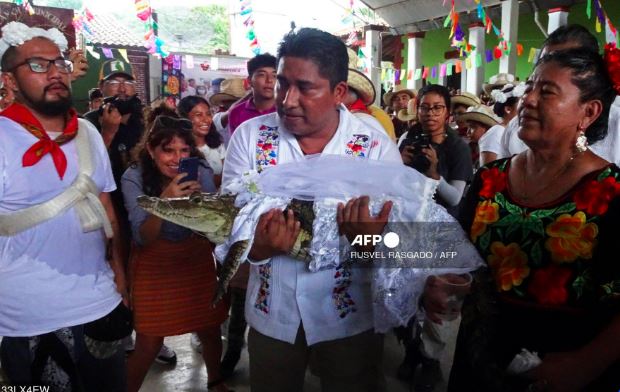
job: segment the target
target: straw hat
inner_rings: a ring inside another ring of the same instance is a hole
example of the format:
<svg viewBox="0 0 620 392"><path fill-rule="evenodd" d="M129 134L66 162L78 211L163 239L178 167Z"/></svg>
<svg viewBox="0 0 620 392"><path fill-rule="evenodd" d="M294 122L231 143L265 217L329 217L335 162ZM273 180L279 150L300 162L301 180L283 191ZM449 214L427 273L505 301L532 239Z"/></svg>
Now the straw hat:
<svg viewBox="0 0 620 392"><path fill-rule="evenodd" d="M514 75L506 73L500 73L493 76L489 79L489 83L483 85L483 89L488 95L492 90L501 88L507 84L514 84L516 79Z"/></svg>
<svg viewBox="0 0 620 392"><path fill-rule="evenodd" d="M410 98L411 99L415 98L417 93L416 91L411 89L407 89L401 85L397 85L394 87L394 91L389 92L383 95L383 102L386 107L387 107L391 106L392 100L395 95L399 93L406 93Z"/></svg>
<svg viewBox="0 0 620 392"><path fill-rule="evenodd" d="M501 123L501 119L496 116L493 112L491 108L485 105L480 105L476 106L470 106L465 113L459 115L459 120L466 121L475 121L481 123L490 127L497 125Z"/></svg>
<svg viewBox="0 0 620 392"><path fill-rule="evenodd" d="M369 78L362 73L354 69L349 68L348 73L348 78L347 83L350 88L354 90L359 96L364 104L367 106L373 103L376 96L376 92L374 86Z"/></svg>
<svg viewBox="0 0 620 392"><path fill-rule="evenodd" d="M451 98L451 105L453 109L455 105L464 105L468 107L476 106L482 104L479 98L473 94L466 92L462 92L461 94L455 95Z"/></svg>
<svg viewBox="0 0 620 392"><path fill-rule="evenodd" d="M213 106L221 106L224 102L229 101L236 101L241 98L244 97L247 92L244 86L244 78L233 78L223 80L220 85L220 89L219 93L213 94L209 99L210 104Z"/></svg>
<svg viewBox="0 0 620 392"><path fill-rule="evenodd" d="M397 118L401 121L406 122L410 121L415 120L417 119L416 100L417 99L413 98L408 101L407 105L407 109L401 109L397 114Z"/></svg>

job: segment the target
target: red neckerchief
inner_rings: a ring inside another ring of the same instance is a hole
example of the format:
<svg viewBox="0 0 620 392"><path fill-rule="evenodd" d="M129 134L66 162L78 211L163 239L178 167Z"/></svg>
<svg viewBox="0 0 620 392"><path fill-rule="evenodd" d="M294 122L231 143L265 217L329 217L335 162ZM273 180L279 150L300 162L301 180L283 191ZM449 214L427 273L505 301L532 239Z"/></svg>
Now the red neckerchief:
<svg viewBox="0 0 620 392"><path fill-rule="evenodd" d="M38 120L33 115L28 108L18 103L14 103L0 113L0 116L6 117L18 123L39 140L30 147L24 154L22 158L22 163L23 167L33 166L41 160L47 153L51 154L55 166L61 180L63 179L67 166L67 160L64 153L59 146L70 141L76 136L78 129L77 113L74 109L70 109L67 124L61 135L54 140L51 139Z"/></svg>
<svg viewBox="0 0 620 392"><path fill-rule="evenodd" d="M359 97L356 101L349 105L347 105L347 110L348 108L351 113L362 112L367 114L371 114L367 107L366 106Z"/></svg>

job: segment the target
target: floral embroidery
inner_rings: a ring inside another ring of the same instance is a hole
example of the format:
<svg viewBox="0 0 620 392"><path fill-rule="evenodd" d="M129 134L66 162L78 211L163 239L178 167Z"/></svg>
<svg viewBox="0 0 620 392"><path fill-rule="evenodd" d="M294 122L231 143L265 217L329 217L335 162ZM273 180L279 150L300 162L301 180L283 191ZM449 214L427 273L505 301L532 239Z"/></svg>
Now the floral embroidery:
<svg viewBox="0 0 620 392"><path fill-rule="evenodd" d="M528 276L530 271L528 264L528 256L523 252L518 244L513 242L506 246L500 242L492 242L490 249L492 253L487 257L487 261L493 272L498 288L503 291L508 291L513 287L521 285L524 278Z"/></svg>
<svg viewBox="0 0 620 392"><path fill-rule="evenodd" d="M551 265L545 268L535 270L533 274L527 290L529 294L535 298L538 303L548 305L561 305L566 304L568 297L567 285L572 276L572 270L555 265Z"/></svg>
<svg viewBox="0 0 620 392"><path fill-rule="evenodd" d="M497 167L493 167L493 168L485 170L481 174L481 178L483 182L482 186L479 192L479 195L484 198L490 199L494 197L496 193L503 191L506 187L507 183L507 176L505 172L501 171Z"/></svg>
<svg viewBox="0 0 620 392"><path fill-rule="evenodd" d="M547 226L546 233L550 236L545 243L545 247L551 252L552 260L559 263L569 262L573 262L579 257L586 259L592 258L592 253L598 233L598 228L596 224L592 223L586 223L586 216L582 211L578 211L574 215L566 214L562 214L552 223Z"/></svg>
<svg viewBox="0 0 620 392"><path fill-rule="evenodd" d="M479 203L478 204L475 215L470 232L470 236L473 243L476 241L478 237L486 231L487 225L496 222L499 218L499 205L489 200L486 200Z"/></svg>
<svg viewBox="0 0 620 392"><path fill-rule="evenodd" d="M602 215L607 211L609 202L615 197L620 194L620 185L613 176L609 176L601 181L593 180L574 194L573 200L576 204L578 210L583 210L590 215Z"/></svg>
<svg viewBox="0 0 620 392"><path fill-rule="evenodd" d="M352 139L347 143L345 151L345 155L351 155L355 157L367 157L367 150L369 147L369 136L364 134L354 134Z"/></svg>
<svg viewBox="0 0 620 392"><path fill-rule="evenodd" d="M269 313L269 303L268 303L270 291L270 281L272 269L272 262L270 261L266 263L258 266L258 270L260 282L260 286L259 288L254 306L257 309L267 314Z"/></svg>
<svg viewBox="0 0 620 392"><path fill-rule="evenodd" d="M346 317L350 313L357 311L355 303L348 292L348 288L350 287L352 281L350 268L339 265L335 270L334 280L336 280L336 284L333 290L332 297L335 303L336 308L339 313L339 317L342 318Z"/></svg>
<svg viewBox="0 0 620 392"><path fill-rule="evenodd" d="M256 160L257 170L260 172L264 167L278 164L277 163L277 159L279 140L278 127L270 127L262 124L259 129L256 147Z"/></svg>

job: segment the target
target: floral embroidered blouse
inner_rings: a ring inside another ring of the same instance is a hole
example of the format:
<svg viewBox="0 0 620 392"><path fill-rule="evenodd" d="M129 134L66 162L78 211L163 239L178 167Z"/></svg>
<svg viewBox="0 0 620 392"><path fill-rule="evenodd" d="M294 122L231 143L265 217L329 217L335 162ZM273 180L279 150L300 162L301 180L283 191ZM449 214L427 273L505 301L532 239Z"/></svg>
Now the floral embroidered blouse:
<svg viewBox="0 0 620 392"><path fill-rule="evenodd" d="M542 206L533 208L519 204L513 199L507 186L510 158L491 163L480 171L477 190L477 201L471 224L467 227L472 241L488 264L498 292L504 295L542 305L587 307L598 301L617 301L620 297L620 263L614 263L612 255L606 252L604 256L596 249L611 246L604 241L613 241L611 234L612 226L620 221L610 219L609 212L613 212L616 219L620 200L620 169L612 164L602 170L588 174L575 186L560 199ZM613 203L616 207L612 211L609 206Z"/></svg>
<svg viewBox="0 0 620 392"><path fill-rule="evenodd" d="M613 164L584 176L575 186L555 201L534 207L518 203L512 196L508 186L510 157L492 162L478 170L461 211L461 223L488 266L476 274L471 293L465 302L449 389L491 391L523 390L530 381L504 373L508 364L524 348L543 356L547 353L575 350L593 339L620 311L620 236L615 234L620 221L620 169ZM616 363L595 382L594 390L605 390L619 379L610 373L620 371L620 363Z"/></svg>

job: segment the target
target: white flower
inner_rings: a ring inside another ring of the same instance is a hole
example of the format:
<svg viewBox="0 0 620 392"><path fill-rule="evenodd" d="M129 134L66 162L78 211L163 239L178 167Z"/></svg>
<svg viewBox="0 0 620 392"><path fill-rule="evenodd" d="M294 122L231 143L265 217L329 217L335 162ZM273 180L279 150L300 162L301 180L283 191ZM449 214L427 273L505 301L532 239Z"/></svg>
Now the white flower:
<svg viewBox="0 0 620 392"><path fill-rule="evenodd" d="M515 86L513 90L513 96L515 97L519 97L523 96L526 89L526 85L524 83L520 83Z"/></svg>
<svg viewBox="0 0 620 392"><path fill-rule="evenodd" d="M491 96L496 103L504 103L506 102L508 97L507 97L505 93L498 89L494 90L492 90L491 95Z"/></svg>
<svg viewBox="0 0 620 392"><path fill-rule="evenodd" d="M66 38L62 32L55 28L53 28L46 30L36 27L30 27L22 23L13 21L7 24L1 29L2 33L2 37L0 40L0 59L9 47L22 45L26 42L36 37L43 37L49 39L57 45L61 51L65 51L68 47L68 43Z"/></svg>

